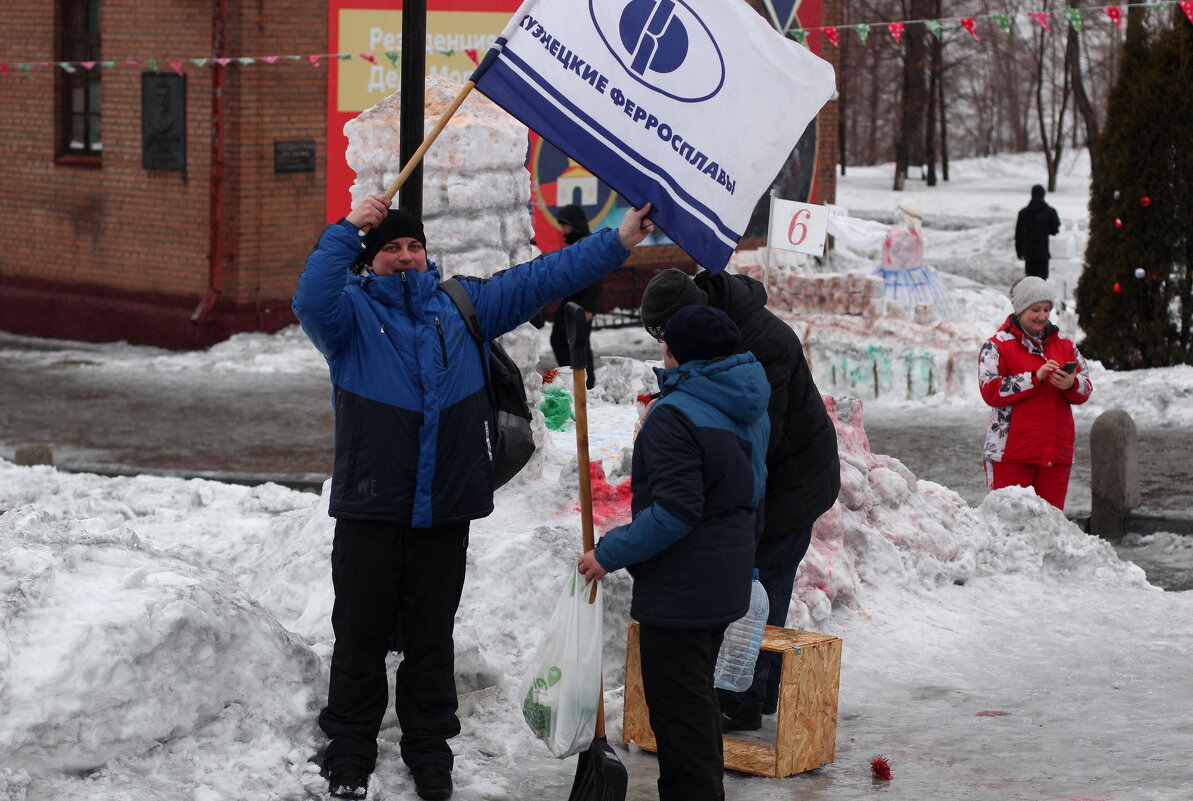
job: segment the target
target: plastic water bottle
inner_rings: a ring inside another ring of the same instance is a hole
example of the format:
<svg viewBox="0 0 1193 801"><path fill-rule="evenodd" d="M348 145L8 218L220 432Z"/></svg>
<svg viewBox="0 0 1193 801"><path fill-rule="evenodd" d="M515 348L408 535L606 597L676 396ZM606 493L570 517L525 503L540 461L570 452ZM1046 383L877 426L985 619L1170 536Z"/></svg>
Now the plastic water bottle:
<svg viewBox="0 0 1193 801"><path fill-rule="evenodd" d="M769 611L769 602L764 588L759 580L759 572L754 568L749 611L744 616L727 627L714 672L714 684L716 688L739 692L745 691L751 685Z"/></svg>

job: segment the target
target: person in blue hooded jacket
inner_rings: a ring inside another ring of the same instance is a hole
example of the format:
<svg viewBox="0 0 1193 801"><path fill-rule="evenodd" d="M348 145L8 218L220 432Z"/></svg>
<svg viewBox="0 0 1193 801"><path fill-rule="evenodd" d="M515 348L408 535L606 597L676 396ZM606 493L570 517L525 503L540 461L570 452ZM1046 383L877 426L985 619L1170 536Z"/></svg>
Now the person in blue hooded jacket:
<svg viewBox="0 0 1193 801"><path fill-rule="evenodd" d="M377 758L377 737L388 700L385 660L395 629L401 629L404 657L397 670L394 701L401 730L401 754L423 799L450 798L453 757L447 741L460 732L454 677L454 621L464 582L469 523L493 511L492 417L481 353L453 302L439 288L439 272L427 256L422 222L405 210L391 210L389 197L371 195L340 221L327 227L308 259L293 300L293 310L307 335L328 362L333 392L335 448L329 514L336 519L332 558L334 644L327 704L318 721L329 740L322 759L333 797L363 798ZM652 230L648 205L627 214L617 231L606 229L570 247L482 279L463 279L487 341L526 321L538 308L587 286L621 265L631 249Z"/></svg>
<svg viewBox="0 0 1193 801"><path fill-rule="evenodd" d="M747 613L750 601L757 522L755 512L765 493L769 387L764 369L750 352L736 354L740 330L724 311L708 306L688 306L670 316L663 333L664 370L659 371L660 397L651 404L635 441L632 465L633 523L607 531L595 548L579 558L578 570L592 581L624 566L634 578L630 615L639 622L642 679L651 725L657 739L659 770L658 788L661 801L721 801L724 797L720 706L714 686L714 669L726 626Z"/></svg>

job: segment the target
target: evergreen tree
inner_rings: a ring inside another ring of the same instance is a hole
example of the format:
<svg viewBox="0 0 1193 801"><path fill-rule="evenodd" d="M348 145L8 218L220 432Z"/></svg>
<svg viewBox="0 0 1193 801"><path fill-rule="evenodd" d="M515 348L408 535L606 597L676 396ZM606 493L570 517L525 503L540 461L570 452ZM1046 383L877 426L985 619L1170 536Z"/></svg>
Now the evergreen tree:
<svg viewBox="0 0 1193 801"><path fill-rule="evenodd" d="M1090 199L1090 231L1083 272L1076 291L1078 316L1086 337L1081 346L1086 355L1116 370L1193 363L1193 33L1193 26L1180 11L1149 32L1141 27L1126 39L1119 76L1109 100L1106 127L1096 142Z"/></svg>

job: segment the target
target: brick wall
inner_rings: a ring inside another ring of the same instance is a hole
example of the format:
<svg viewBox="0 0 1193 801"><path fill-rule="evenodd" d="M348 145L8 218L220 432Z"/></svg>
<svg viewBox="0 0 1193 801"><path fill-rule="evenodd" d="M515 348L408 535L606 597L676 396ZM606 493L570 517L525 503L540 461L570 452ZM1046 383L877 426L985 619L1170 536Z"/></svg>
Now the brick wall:
<svg viewBox="0 0 1193 801"><path fill-rule="evenodd" d="M103 80L103 153L100 167L63 164L57 158L56 68L34 68L29 79L15 69L0 81L0 212L7 224L0 226L0 330L43 336L98 341L122 340L171 347L204 347L239 331L276 330L293 321L288 304L303 263L324 222L326 66L313 67L306 60L225 68L225 153L218 229L222 236L221 293L198 325L191 319L209 293L211 235L212 69L186 63L186 170L147 170L141 166L141 69L121 65L105 72ZM159 59L159 69L170 70L164 59L210 57L212 3L172 0L154 3L151 18L144 3L127 0L103 0L101 14L104 60ZM225 56L323 53L326 49L326 3L313 0L256 0L242 4L226 0ZM56 59L55 5L31 0L5 0L0 48L9 63ZM816 173L820 203L835 199L838 103L832 100L820 114ZM275 141L315 141L316 169L310 173L274 174ZM644 249L629 264L650 273L671 265L693 270L691 259L674 247ZM839 23L841 0L825 0L823 24ZM839 51L826 44L821 53L835 63Z"/></svg>
<svg viewBox="0 0 1193 801"><path fill-rule="evenodd" d="M56 68L34 68L29 79L16 70L0 82L0 159L0 212L10 224L0 227L0 329L37 335L102 341L118 339L176 347L200 347L242 330L275 330L292 321L288 307L299 270L323 223L323 161L326 67L313 68L307 60L224 68L225 152L220 208L222 288L204 323L190 322L210 283L213 68L186 63L186 168L182 172L142 168L141 69L118 64L127 59L158 59L160 71L170 70L165 59L209 57L212 51L212 3L159 1L148 18L145 4L127 0L106 0L101 4L102 58L119 62L103 74L102 105L103 152L99 165L65 164L57 156ZM312 0L283 0L257 3L225 3L226 56L316 53L326 50L326 4ZM0 47L9 62L56 59L54 4L8 0L0 33ZM315 141L316 171L308 173L274 174L274 141Z"/></svg>

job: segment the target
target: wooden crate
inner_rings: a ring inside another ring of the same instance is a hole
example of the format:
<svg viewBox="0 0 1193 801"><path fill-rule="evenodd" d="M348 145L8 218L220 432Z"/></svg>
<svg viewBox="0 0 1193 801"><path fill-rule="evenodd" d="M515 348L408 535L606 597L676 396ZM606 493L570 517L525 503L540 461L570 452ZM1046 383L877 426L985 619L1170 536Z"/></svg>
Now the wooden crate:
<svg viewBox="0 0 1193 801"><path fill-rule="evenodd" d="M767 626L762 643L762 650L782 653L782 670L775 745L724 736L724 762L727 769L769 777L785 777L820 767L834 761L840 665L842 641L838 637L806 631ZM657 744L650 724L641 678L638 624L632 621L628 631L623 726L623 745L635 740L643 750L657 751Z"/></svg>

